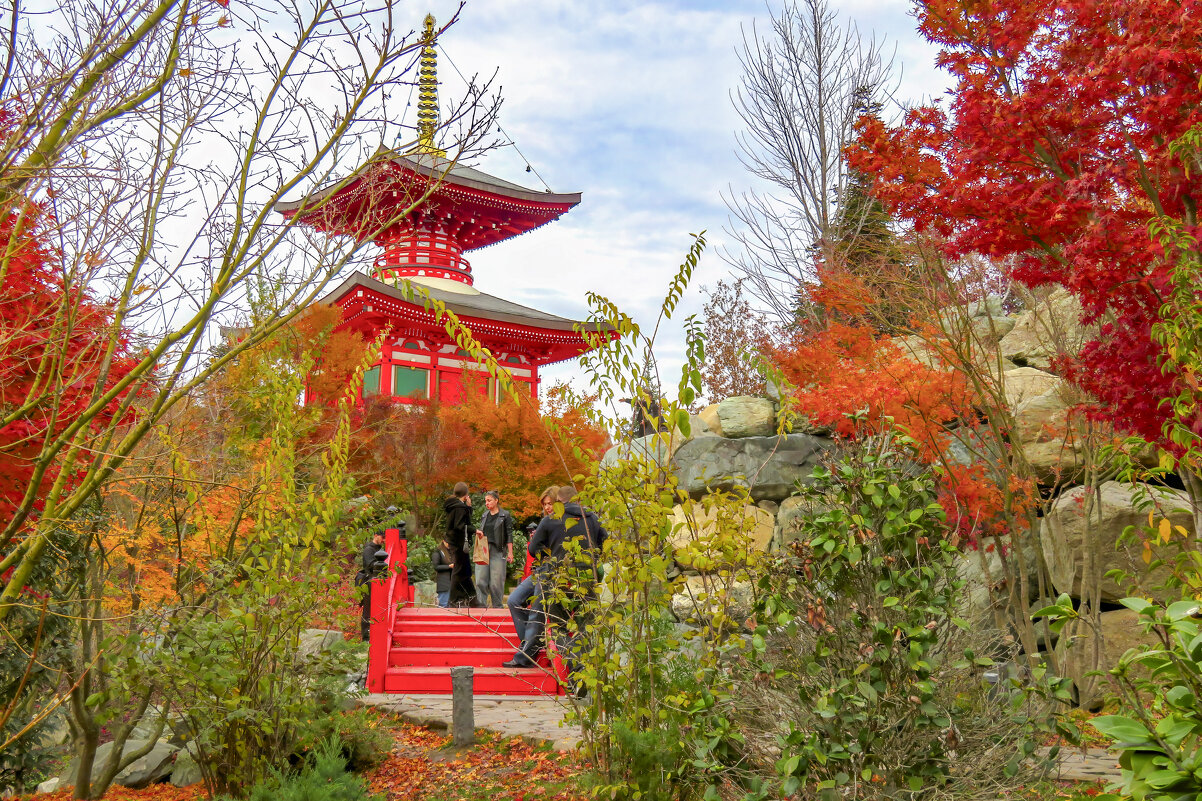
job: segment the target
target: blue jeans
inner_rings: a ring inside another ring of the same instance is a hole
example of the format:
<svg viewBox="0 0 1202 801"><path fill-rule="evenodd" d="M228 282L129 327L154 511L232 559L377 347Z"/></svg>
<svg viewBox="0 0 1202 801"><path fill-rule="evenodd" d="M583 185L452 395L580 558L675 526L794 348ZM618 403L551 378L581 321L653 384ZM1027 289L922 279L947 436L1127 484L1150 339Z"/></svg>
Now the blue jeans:
<svg viewBox="0 0 1202 801"><path fill-rule="evenodd" d="M474 579L476 587L477 598L481 606L485 607L500 608L504 599L504 587L508 566L508 561L505 553L498 551L490 550L490 564L474 564Z"/></svg>
<svg viewBox="0 0 1202 801"><path fill-rule="evenodd" d="M450 592L448 591L436 593L438 606L444 608L449 606L449 598Z"/></svg>
<svg viewBox="0 0 1202 801"><path fill-rule="evenodd" d="M538 573L534 572L519 584L508 597L507 604L514 623L520 646L513 658L520 663L528 662L532 665L541 647L546 621Z"/></svg>

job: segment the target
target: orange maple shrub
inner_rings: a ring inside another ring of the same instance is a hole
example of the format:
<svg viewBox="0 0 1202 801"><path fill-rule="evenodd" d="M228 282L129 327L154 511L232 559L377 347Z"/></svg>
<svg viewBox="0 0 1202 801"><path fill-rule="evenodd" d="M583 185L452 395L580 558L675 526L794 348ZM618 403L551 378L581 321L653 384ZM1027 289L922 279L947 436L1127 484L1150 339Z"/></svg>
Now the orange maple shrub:
<svg viewBox="0 0 1202 801"><path fill-rule="evenodd" d="M593 462L599 459L610 443L608 433L590 422L584 407L592 400L587 398L580 404L571 401L563 386L553 386L539 399L515 401L505 397L497 404L484 395L471 394L458 405L442 407L441 413L446 420L459 423L473 433L474 446L485 454L483 468L466 480L484 489L495 489L501 492L503 505L519 516L536 515L540 512L539 494L547 485L570 483L573 476L586 473Z"/></svg>
<svg viewBox="0 0 1202 801"><path fill-rule="evenodd" d="M916 360L896 339L881 334L872 324L875 300L866 287L852 276L823 271L817 284L806 289L807 300L825 310L822 323L794 331L784 343L762 343L766 356L793 386L795 406L813 423L830 429L838 436L854 440L892 425L918 442L918 458L934 467L942 485L941 502L960 543L972 547L984 537L1002 536L1032 489L1006 472L981 463L964 465L948 457L955 439L973 439L981 398L976 395L966 374L954 368L928 365ZM918 319L913 321L913 330L924 330L923 344L930 352L939 352L938 333Z"/></svg>
<svg viewBox="0 0 1202 801"><path fill-rule="evenodd" d="M397 500L414 513L420 531L437 531L441 525L442 501L457 481L465 481L475 490L495 489L500 492L503 506L520 517L539 514L538 495L546 485L568 483L574 475L584 473L609 445L608 433L590 423L585 407L571 402L561 388L553 387L541 399L503 400L496 402L469 387L459 404L406 405L376 398L366 405L361 421L355 432L351 468L362 492Z"/></svg>

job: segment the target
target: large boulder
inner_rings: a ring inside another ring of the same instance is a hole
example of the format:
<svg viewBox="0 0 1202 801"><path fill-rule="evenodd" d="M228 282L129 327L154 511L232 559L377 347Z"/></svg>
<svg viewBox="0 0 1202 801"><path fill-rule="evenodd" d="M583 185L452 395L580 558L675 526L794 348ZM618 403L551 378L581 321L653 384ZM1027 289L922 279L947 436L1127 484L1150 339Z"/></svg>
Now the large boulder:
<svg viewBox="0 0 1202 801"><path fill-rule="evenodd" d="M1104 677L1090 677L1086 675L1094 670L1108 671L1117 665L1120 659L1129 649L1144 646L1157 646L1160 642L1152 635L1146 634L1138 623L1139 615L1129 608L1100 613L1099 625L1102 642L1099 652L1097 635L1092 627L1081 621L1071 621L1065 625L1057 641L1056 650L1064 677L1072 680L1077 690L1079 706L1095 709L1111 689Z"/></svg>
<svg viewBox="0 0 1202 801"><path fill-rule="evenodd" d="M700 576L687 576L680 592L673 595L669 606L673 614L681 623L708 625L713 625L716 612L723 611L727 620L727 625L739 625L751 615L754 602L753 588L749 582L726 582Z"/></svg>
<svg viewBox="0 0 1202 801"><path fill-rule="evenodd" d="M1062 381L1057 376L1051 373L1031 367L1023 367L1009 370L1003 373L1003 387L1007 405L1013 411L1024 401L1044 394L1058 387Z"/></svg>
<svg viewBox="0 0 1202 801"><path fill-rule="evenodd" d="M313 657L330 650L337 644L342 642L345 638L340 630L306 629L300 635L297 653L300 657L305 658Z"/></svg>
<svg viewBox="0 0 1202 801"><path fill-rule="evenodd" d="M1082 399L1078 391L1059 379L1047 392L1020 401L1014 411L1015 428L1012 434L1012 442L1021 449L1037 477L1044 483L1056 483L1076 477L1084 465L1086 448L1071 411Z"/></svg>
<svg viewBox="0 0 1202 801"><path fill-rule="evenodd" d="M772 435L775 431L776 418L775 409L771 401L762 397L736 396L724 400L717 405L717 415L722 436L729 438L762 437Z"/></svg>
<svg viewBox="0 0 1202 801"><path fill-rule="evenodd" d="M617 444L609 449L601 459L600 469L604 470L625 459L638 458L644 459L655 465L666 467L673 454L687 440L677 428L669 432L660 432Z"/></svg>
<svg viewBox="0 0 1202 801"><path fill-rule="evenodd" d="M130 739L139 740L163 739L175 746L181 747L192 738L192 733L185 717L179 713L164 709L157 705L151 704L136 725L130 735ZM166 717L162 730L158 730L160 719Z"/></svg>
<svg viewBox="0 0 1202 801"><path fill-rule="evenodd" d="M672 544L677 550L677 561L684 567L704 572L729 566L719 563L708 567L698 564L697 556L708 550L705 546L718 532L720 524L731 530L742 530L750 539L753 550L766 551L772 540L774 521L772 513L756 505L745 505L740 509L719 510L713 507L704 508L699 504L694 504L691 517L682 505L676 505L673 510L672 523L673 527Z"/></svg>
<svg viewBox="0 0 1202 801"><path fill-rule="evenodd" d="M115 783L137 790L165 778L171 773L175 755L180 749L164 741L157 741L147 754L134 761L116 775ZM106 764L114 748L114 742L107 742L97 747L93 762L93 775ZM75 786L78 767L77 760L73 760L61 776L61 786ZM148 745L151 741L144 739L128 739L122 750L123 755L135 753Z"/></svg>
<svg viewBox="0 0 1202 801"><path fill-rule="evenodd" d="M1110 481L1102 483L1096 496L1084 487L1074 487L1055 500L1042 522L1041 542L1052 582L1058 592L1081 598L1085 590L1084 576L1088 566L1101 580L1101 599L1113 602L1130 594L1104 574L1112 569L1121 569L1138 578L1142 593L1150 592L1169 577L1169 569L1164 565L1150 572L1143 560L1143 547L1137 543L1118 546L1118 540L1127 526L1147 526L1149 510L1157 520L1167 517L1173 525L1183 527L1192 539L1195 535L1188 496L1185 492L1146 485L1134 485Z"/></svg>
<svg viewBox="0 0 1202 801"><path fill-rule="evenodd" d="M709 491L746 487L754 500L782 501L793 493L795 482L807 480L830 441L806 434L791 434L779 437L749 437L738 439L715 437L693 439L681 446L672 458L672 471L677 479L679 488L697 499Z"/></svg>
<svg viewBox="0 0 1202 801"><path fill-rule="evenodd" d="M1022 560L1008 540L998 541L992 539L986 547L963 552L957 556L957 575L964 583L961 593L961 616L977 626L993 627L996 620L995 611L1008 609L1013 581L1020 589L1025 572L1028 602L1038 594L1038 555L1034 538L1025 535L1019 538Z"/></svg>
<svg viewBox="0 0 1202 801"><path fill-rule="evenodd" d="M718 436L724 436L718 412L718 408L719 404L715 403L704 408L696 415L706 424L707 430Z"/></svg>
<svg viewBox="0 0 1202 801"><path fill-rule="evenodd" d="M181 749L169 743L161 741L156 743L150 752L134 761L119 773L115 780L117 784L134 789L140 789L165 779L172 774L176 753ZM132 743L125 748L126 752L133 750Z"/></svg>
<svg viewBox="0 0 1202 801"><path fill-rule="evenodd" d="M203 778L197 759L197 750L194 743L190 743L178 753L170 777L171 784L177 787L189 786L202 782Z"/></svg>
<svg viewBox="0 0 1202 801"><path fill-rule="evenodd" d="M791 496L782 501L776 515L773 537L773 549L778 551L786 549L799 538L801 526L804 520L814 513L811 502L798 496Z"/></svg>
<svg viewBox="0 0 1202 801"><path fill-rule="evenodd" d="M1000 340L999 347L1003 357L1019 365L1047 369L1058 355L1077 355L1084 342L1096 335L1096 327L1081 325L1081 305L1073 295L1063 288L1058 288L1034 308L1018 315L1013 329Z"/></svg>

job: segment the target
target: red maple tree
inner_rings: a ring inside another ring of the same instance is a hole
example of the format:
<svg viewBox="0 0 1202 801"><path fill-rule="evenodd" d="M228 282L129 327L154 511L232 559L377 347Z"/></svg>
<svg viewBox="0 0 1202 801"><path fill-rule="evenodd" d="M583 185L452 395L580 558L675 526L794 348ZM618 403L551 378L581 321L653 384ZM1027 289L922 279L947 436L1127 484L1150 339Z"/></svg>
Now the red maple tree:
<svg viewBox="0 0 1202 801"><path fill-rule="evenodd" d="M9 519L18 511L27 492L35 493L34 510L41 511L41 498L59 474L61 465L43 451L100 396L115 386L135 364L126 332L114 330L112 308L94 298L88 287L65 281L58 253L47 243L49 219L37 207L31 206L0 221L0 253L8 254L7 263L0 265L0 491L0 518ZM93 421L95 429L109 425L118 411L123 395L117 395Z"/></svg>
<svg viewBox="0 0 1202 801"><path fill-rule="evenodd" d="M928 0L917 7L921 33L942 48L937 61L957 79L947 107L927 106L910 110L901 126L892 129L869 117L862 121L859 141L848 153L853 167L875 176L874 193L892 214L945 238L948 255L955 258L974 253L1014 260L1013 277L1031 286L1060 283L1081 299L1086 322L1101 322L1100 335L1060 366L1101 403L1095 413L1151 441L1160 441L1165 412L1159 401L1175 394L1176 374L1161 369L1161 354L1150 338L1170 269L1147 224L1159 214L1179 220L1196 233L1200 182L1170 152L1170 145L1202 119L1202 28L1202 4L1196 0L1054 0L1050 4L1018 0L964 3L959 0Z"/></svg>

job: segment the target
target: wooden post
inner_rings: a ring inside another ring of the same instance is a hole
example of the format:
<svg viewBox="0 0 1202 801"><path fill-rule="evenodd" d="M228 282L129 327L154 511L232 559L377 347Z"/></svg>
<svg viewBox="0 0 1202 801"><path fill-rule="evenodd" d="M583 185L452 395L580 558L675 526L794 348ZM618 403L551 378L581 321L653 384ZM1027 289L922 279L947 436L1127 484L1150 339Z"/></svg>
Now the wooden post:
<svg viewBox="0 0 1202 801"><path fill-rule="evenodd" d="M452 733L453 743L457 748L474 744L474 723L473 690L474 668L470 666L457 666L450 669L452 689Z"/></svg>

